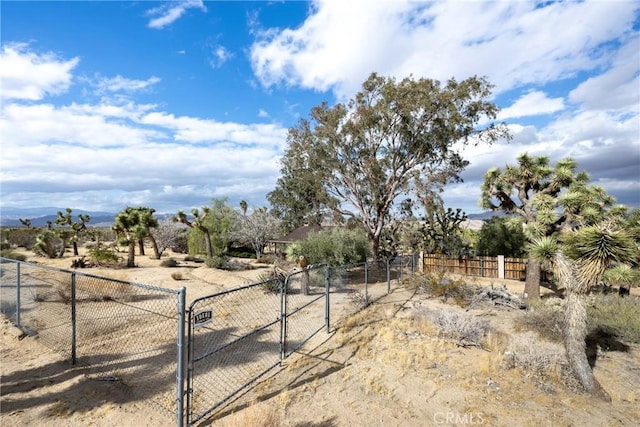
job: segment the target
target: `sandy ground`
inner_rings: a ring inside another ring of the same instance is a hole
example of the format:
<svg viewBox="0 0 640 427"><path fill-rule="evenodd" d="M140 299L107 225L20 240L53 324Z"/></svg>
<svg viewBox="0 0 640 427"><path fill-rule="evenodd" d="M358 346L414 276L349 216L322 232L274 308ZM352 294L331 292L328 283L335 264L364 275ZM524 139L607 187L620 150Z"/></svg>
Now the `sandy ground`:
<svg viewBox="0 0 640 427"><path fill-rule="evenodd" d="M443 425L532 426L637 426L640 419L640 347L632 344L623 351L610 351L597 360L594 373L613 399L610 404L574 391L568 379L560 374L541 375L505 366L505 351L516 338L536 344L536 338L514 330L514 320L522 312L490 305L481 305L467 311L411 289L395 287L393 292L362 312L339 323L328 333L323 331L248 392L219 410L201 425L326 427L335 426L420 426ZM92 379L45 347L34 337L28 337L2 317L0 381L0 425L5 426L171 426L177 423L172 415L145 401L132 399L125 383ZM174 289L185 286L189 300L230 287L253 282L269 267L254 266L251 270L227 272L184 263L174 269L161 268L148 257L136 257L139 268L120 270L91 268L89 273ZM484 348L464 345L441 336L422 320L425 313L446 309L489 322L495 335L494 343ZM63 259L51 261L32 257L28 260L69 268L72 257L68 255ZM562 359L563 348L548 342L545 348ZM523 283L507 282L513 292L522 292ZM183 274L183 280L174 280L170 275L178 271ZM486 285L499 281L482 281Z"/></svg>

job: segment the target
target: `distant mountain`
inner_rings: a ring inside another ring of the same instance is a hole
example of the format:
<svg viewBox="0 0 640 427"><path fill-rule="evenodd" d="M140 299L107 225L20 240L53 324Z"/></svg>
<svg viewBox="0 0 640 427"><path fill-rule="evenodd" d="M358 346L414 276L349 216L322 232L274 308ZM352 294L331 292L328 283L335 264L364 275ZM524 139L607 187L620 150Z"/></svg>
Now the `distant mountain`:
<svg viewBox="0 0 640 427"><path fill-rule="evenodd" d="M485 221L490 219L494 217L503 217L507 216L507 214L501 211L488 211L477 214L467 214L467 218L471 220L480 220Z"/></svg>
<svg viewBox="0 0 640 427"><path fill-rule="evenodd" d="M48 221L54 222L57 218L57 211L65 213L67 208L46 207L34 208L24 208L2 207L0 210L0 226L7 227L22 227L20 219L30 219L32 226L39 227L45 226ZM75 219L80 214L90 216L89 226L95 226L112 225L116 214L102 211L89 211L72 209L72 215Z"/></svg>
<svg viewBox="0 0 640 427"><path fill-rule="evenodd" d="M32 226L37 227L46 226L48 221L54 222L57 218L57 211L65 213L67 208L46 207L36 208L24 208L0 207L0 226L5 227L23 227L19 219L30 219ZM116 213L101 211L89 211L77 209L72 209L72 216L75 220L79 214L90 216L89 227L109 227L113 225ZM174 214L168 214L154 214L160 220L170 218Z"/></svg>

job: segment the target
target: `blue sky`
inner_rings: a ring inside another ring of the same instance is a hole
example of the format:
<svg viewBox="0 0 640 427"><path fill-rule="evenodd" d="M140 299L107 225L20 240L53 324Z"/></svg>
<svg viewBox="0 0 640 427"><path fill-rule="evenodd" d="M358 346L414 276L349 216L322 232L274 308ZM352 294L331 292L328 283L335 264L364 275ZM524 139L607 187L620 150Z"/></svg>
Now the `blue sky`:
<svg viewBox="0 0 640 427"><path fill-rule="evenodd" d="M210 204L212 198L227 197L233 206L243 199L255 208L266 204L266 194L274 189L289 128L323 100L331 104L350 99L372 71L399 79L410 75L441 80L485 76L495 85L493 101L501 107L500 119L508 124L515 139L509 143L464 148L463 156L472 162L463 175L464 183L447 186L444 196L447 206L478 213L481 178L489 167L514 163L518 154L547 155L554 161L570 156L621 203L640 208L640 1L526 2L416 1L212 2L193 0L173 2L128 1L84 2L33 2L1 1L0 70L1 203L4 207L53 207L116 212L129 205L151 206L163 214Z"/></svg>

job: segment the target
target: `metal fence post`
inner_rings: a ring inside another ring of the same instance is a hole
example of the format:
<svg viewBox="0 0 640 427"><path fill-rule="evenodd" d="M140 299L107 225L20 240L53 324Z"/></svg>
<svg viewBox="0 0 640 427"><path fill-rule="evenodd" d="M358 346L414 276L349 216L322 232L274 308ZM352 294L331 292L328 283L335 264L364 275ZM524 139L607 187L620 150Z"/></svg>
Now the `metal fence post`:
<svg viewBox="0 0 640 427"><path fill-rule="evenodd" d="M281 292L281 325L280 348L280 358L281 362L285 357L286 353L286 346L287 324L287 290L289 278L291 276L287 276L284 281L282 285Z"/></svg>
<svg viewBox="0 0 640 427"><path fill-rule="evenodd" d="M386 267L387 287L387 294L389 294L391 290L391 279L390 262L390 258L387 258L386 261Z"/></svg>
<svg viewBox="0 0 640 427"><path fill-rule="evenodd" d="M329 266L325 266L325 320L327 333L331 332L330 331L330 273Z"/></svg>
<svg viewBox="0 0 640 427"><path fill-rule="evenodd" d="M20 268L21 264L17 261L17 268L16 297L16 324L20 329L21 327L21 309L20 311L21 302L20 295L21 291L20 286L21 288L21 275Z"/></svg>
<svg viewBox="0 0 640 427"><path fill-rule="evenodd" d="M186 302L185 304L186 291L186 287L181 287L179 290L177 306L178 314L177 348L177 361L176 384L177 416L177 426L182 427L184 422L184 397L185 375L184 377L185 367L185 349L184 345L185 331L185 314Z"/></svg>
<svg viewBox="0 0 640 427"><path fill-rule="evenodd" d="M364 264L364 271L365 291L365 302L368 306L369 303L368 288L368 264L366 261Z"/></svg>
<svg viewBox="0 0 640 427"><path fill-rule="evenodd" d="M71 361L72 365L76 364L77 355L76 351L77 345L76 339L77 335L77 328L76 321L77 323L76 312L76 273L72 271L71 276Z"/></svg>

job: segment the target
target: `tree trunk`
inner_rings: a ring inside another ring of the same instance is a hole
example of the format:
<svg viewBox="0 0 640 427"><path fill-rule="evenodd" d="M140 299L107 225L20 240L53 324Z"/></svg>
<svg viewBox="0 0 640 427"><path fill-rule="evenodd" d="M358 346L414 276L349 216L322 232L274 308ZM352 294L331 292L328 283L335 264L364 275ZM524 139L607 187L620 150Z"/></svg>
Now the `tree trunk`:
<svg viewBox="0 0 640 427"><path fill-rule="evenodd" d="M73 246L73 255L75 256L79 256L78 249L77 241L75 240L74 239Z"/></svg>
<svg viewBox="0 0 640 427"><path fill-rule="evenodd" d="M127 263L127 267L135 267L135 242L136 241L132 240L129 245Z"/></svg>
<svg viewBox="0 0 640 427"><path fill-rule="evenodd" d="M377 261L379 252L380 246L380 235L370 235L372 246L373 257L374 257Z"/></svg>
<svg viewBox="0 0 640 427"><path fill-rule="evenodd" d="M540 261L529 258L527 263L525 284L524 295L524 299L527 304L534 302L540 299L540 287L541 265Z"/></svg>
<svg viewBox="0 0 640 427"><path fill-rule="evenodd" d="M154 258L157 259L161 259L161 255L159 251L156 239L151 235L149 235L149 239L151 242L154 253Z"/></svg>
<svg viewBox="0 0 640 427"><path fill-rule="evenodd" d="M589 364L586 352L587 320L586 309L582 297L572 292L568 292L564 310L564 323L563 327L564 343L570 368L587 392L606 401L611 401L610 395L606 392L595 378Z"/></svg>
<svg viewBox="0 0 640 427"><path fill-rule="evenodd" d="M213 251L210 233L207 229L204 230L205 240L205 241L207 256L209 258L213 258Z"/></svg>
<svg viewBox="0 0 640 427"><path fill-rule="evenodd" d="M144 247L144 239L138 239L139 250L139 254L142 256L146 255L145 254Z"/></svg>

